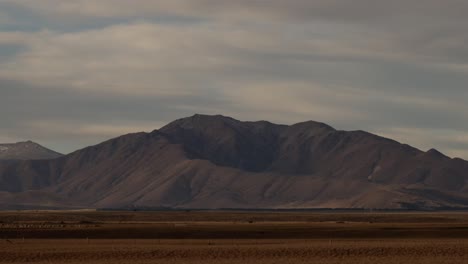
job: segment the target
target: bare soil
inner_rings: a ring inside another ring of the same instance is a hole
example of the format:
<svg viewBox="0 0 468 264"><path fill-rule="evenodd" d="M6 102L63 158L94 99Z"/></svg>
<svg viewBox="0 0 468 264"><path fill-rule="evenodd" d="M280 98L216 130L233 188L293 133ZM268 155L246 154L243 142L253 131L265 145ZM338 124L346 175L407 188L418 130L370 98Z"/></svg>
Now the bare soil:
<svg viewBox="0 0 468 264"><path fill-rule="evenodd" d="M467 263L468 255L468 213L347 213L285 212L66 212L0 212L0 263L189 263L395 263Z"/></svg>

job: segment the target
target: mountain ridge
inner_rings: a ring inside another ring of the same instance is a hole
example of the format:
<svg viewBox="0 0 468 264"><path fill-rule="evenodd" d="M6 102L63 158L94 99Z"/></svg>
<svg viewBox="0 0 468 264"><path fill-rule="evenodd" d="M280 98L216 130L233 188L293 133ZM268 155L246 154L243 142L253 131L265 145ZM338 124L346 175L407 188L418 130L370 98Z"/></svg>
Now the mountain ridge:
<svg viewBox="0 0 468 264"><path fill-rule="evenodd" d="M136 133L124 135L52 160L0 162L0 197L0 204L8 204L10 208L15 196L22 196L22 201L30 203L25 192L34 192L43 199L42 203L59 206L80 206L88 208L245 208L379 208L383 209L426 208L468 208L468 162L460 159L452 159L432 151L425 152L405 144L363 131L345 131L337 130L323 123L311 121L290 125L277 125L266 121L244 122L223 116L195 115L191 117L176 120L158 130L147 133Z"/></svg>

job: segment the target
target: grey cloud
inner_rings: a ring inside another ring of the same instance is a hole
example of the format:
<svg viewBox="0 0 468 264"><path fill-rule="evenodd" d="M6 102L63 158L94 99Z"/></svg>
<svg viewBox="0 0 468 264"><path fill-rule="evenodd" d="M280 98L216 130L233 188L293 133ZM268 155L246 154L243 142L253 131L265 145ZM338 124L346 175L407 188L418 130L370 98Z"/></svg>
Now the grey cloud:
<svg viewBox="0 0 468 264"><path fill-rule="evenodd" d="M351 35L359 33L351 40L355 41L367 33L363 42L386 38L384 43L380 45L390 53L416 54L425 57L437 57L442 60L449 56L451 60L460 60L465 63L468 50L465 45L467 37L464 25L468 23L466 12L468 8L466 1L452 0L445 1L429 0L423 2L416 0L377 1L367 0L348 1L332 0L318 0L314 1L302 0L285 1L281 0L242 0L238 1L198 0L149 1L105 0L100 1L80 0L75 1L45 0L39 2L32 0L2 0L0 4L11 6L25 10L37 16L37 13L44 13L43 17L55 15L64 23L72 28L73 22L87 27L86 23L93 23L103 26L118 23L120 18L122 23L128 23L130 19L144 19L158 23L181 21L185 16L204 21L215 21L219 23L235 23L249 27L253 25L272 25L283 27L287 24L291 24L298 28L302 22L312 29L316 24L327 23L336 34ZM198 20L187 20L193 25ZM109 19L107 24L101 21ZM343 37L340 41L347 41ZM45 21L40 21L49 26Z"/></svg>
<svg viewBox="0 0 468 264"><path fill-rule="evenodd" d="M201 107L208 104L221 106L227 103L221 99L211 98L205 98L203 93L198 96L156 96L152 97L142 96L124 96L104 94L97 92L77 92L70 89L35 86L15 81L0 80L0 86L2 90L2 96L0 100L0 112L3 121L0 125L5 129L14 123L18 123L17 116L22 120L64 120L68 119L83 122L93 121L97 123L129 120L134 121L167 121L187 113L177 110L183 106Z"/></svg>
<svg viewBox="0 0 468 264"><path fill-rule="evenodd" d="M406 16L411 17L415 16L446 17L453 19L466 17L464 11L468 6L465 1L455 0L440 1L434 0L428 0L423 2L416 0L377 1L369 0L344 1L340 0L292 0L288 1L276 0L240 0L236 1L218 0L175 0L171 1L159 0L154 1L142 0L129 1L123 0L103 0L98 2L89 0L78 0L67 2L56 0L44 0L40 2L32 0L2 0L0 3L7 3L27 7L32 9L60 13L72 13L90 16L126 16L148 14L185 14L194 16L223 15L231 13L239 15L252 15L269 14L279 17L319 19L328 18L335 20L380 20L384 17Z"/></svg>
<svg viewBox="0 0 468 264"><path fill-rule="evenodd" d="M19 140L36 140L40 142L49 143L60 151L67 152L130 132L150 131L174 119L193 114L193 109L209 111L205 106L209 105L216 109L211 113L220 112L223 106L228 106L228 102L215 98L204 98L204 95L197 96L157 97L133 96L113 96L92 92L82 93L64 88L54 88L35 86L15 81L0 80L0 88L1 92L0 105L0 138L4 137ZM79 134L80 128L88 132ZM98 131L101 126L109 129ZM64 129L56 129L62 125ZM88 131L85 127L92 127Z"/></svg>
<svg viewBox="0 0 468 264"><path fill-rule="evenodd" d="M9 17L19 21L28 16L30 21L25 24L18 22L16 32L14 26L0 27L0 42L0 111L0 139L14 136L29 139L38 138L66 151L116 135L131 128L142 129L197 112L226 114L243 119L268 119L275 122L288 123L312 119L329 123L341 129L364 129L390 136L422 148L435 147L453 154L468 157L468 150L462 143L468 130L466 99L468 95L468 52L466 31L468 2L453 0L404 1L272 0L243 0L235 1L203 0L148 1L104 0L100 1L82 0L71 1L45 0L0 0L0 7L8 6Z"/></svg>

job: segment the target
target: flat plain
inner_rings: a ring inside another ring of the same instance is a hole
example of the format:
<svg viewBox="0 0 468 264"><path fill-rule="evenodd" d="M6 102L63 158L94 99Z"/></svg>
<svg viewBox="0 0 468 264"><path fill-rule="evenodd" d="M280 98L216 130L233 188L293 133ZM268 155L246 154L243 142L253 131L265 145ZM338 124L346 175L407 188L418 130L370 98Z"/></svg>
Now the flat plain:
<svg viewBox="0 0 468 264"><path fill-rule="evenodd" d="M12 211L0 213L0 263L207 263L416 263L468 263L468 212L322 212L311 211L279 212L193 211L149 212L51 211Z"/></svg>

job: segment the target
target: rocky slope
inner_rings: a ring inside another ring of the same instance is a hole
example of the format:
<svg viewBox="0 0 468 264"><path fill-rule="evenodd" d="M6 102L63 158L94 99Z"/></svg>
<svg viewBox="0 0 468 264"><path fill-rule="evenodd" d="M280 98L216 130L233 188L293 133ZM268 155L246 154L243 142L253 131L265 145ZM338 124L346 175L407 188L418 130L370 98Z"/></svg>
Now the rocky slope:
<svg viewBox="0 0 468 264"><path fill-rule="evenodd" d="M0 206L40 206L112 208L151 208L164 207L187 208L411 208L419 209L468 207L468 162L460 159L451 159L434 150L424 152L406 145L362 131L338 131L325 124L311 121L288 126L264 122L242 122L228 117L196 115L191 117L177 120L154 132L125 135L53 160L29 161L0 161Z"/></svg>

